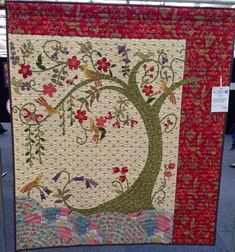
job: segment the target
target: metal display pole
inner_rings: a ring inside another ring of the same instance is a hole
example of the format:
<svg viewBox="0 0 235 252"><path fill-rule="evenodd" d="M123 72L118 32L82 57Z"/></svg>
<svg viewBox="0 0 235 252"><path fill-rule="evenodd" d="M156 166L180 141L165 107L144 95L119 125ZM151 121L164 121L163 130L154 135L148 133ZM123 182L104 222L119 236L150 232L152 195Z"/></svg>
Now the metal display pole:
<svg viewBox="0 0 235 252"><path fill-rule="evenodd" d="M0 149L0 229L2 229L1 232L3 237L2 238L3 242L0 244L1 250L2 252L6 252L7 251L6 248L6 236L5 227L4 210L3 198L2 183L2 178L5 174L2 173L2 166L1 151L1 147Z"/></svg>

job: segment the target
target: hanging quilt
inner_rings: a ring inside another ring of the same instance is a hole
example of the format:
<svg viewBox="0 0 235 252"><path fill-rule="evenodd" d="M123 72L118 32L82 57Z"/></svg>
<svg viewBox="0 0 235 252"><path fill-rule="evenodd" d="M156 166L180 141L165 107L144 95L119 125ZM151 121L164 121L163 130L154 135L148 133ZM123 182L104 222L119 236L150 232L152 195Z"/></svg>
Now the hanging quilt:
<svg viewBox="0 0 235 252"><path fill-rule="evenodd" d="M7 2L8 21L8 53L10 61L10 73L13 125L15 184L16 250L50 247L111 244L162 243L173 244L214 244L224 122L224 113L210 113L212 86L219 86L219 79L222 75L225 84L229 83L233 43L234 19L232 11L212 9L151 7L118 5L104 5L16 2Z"/></svg>

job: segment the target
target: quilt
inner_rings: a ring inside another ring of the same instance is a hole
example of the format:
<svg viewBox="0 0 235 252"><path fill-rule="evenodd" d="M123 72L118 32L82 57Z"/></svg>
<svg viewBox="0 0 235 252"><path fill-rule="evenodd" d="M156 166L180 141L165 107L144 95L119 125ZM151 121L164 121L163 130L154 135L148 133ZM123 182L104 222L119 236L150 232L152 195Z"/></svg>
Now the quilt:
<svg viewBox="0 0 235 252"><path fill-rule="evenodd" d="M216 220L224 122L224 113L210 113L212 86L220 86L219 81L221 75L225 86L230 82L230 70L233 46L234 12L228 10L118 5L101 5L66 3L21 2L9 1L7 5L8 47L13 127L14 157L16 250L37 248L88 245L136 244L145 243L214 245L215 240Z"/></svg>

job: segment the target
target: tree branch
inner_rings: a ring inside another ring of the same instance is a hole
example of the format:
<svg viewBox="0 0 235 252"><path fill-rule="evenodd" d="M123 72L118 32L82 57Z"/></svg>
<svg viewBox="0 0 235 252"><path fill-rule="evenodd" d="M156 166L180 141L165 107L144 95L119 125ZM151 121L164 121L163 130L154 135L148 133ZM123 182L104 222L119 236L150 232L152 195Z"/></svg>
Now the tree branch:
<svg viewBox="0 0 235 252"><path fill-rule="evenodd" d="M200 78L192 77L189 78L185 79L184 79L178 82L176 82L169 87L170 90L173 91L174 91L181 86L183 86L185 84L189 84L191 82L197 82L203 79ZM167 93L163 93L155 102L152 106L152 107L156 109L158 108L160 109L162 105L168 96L168 94Z"/></svg>

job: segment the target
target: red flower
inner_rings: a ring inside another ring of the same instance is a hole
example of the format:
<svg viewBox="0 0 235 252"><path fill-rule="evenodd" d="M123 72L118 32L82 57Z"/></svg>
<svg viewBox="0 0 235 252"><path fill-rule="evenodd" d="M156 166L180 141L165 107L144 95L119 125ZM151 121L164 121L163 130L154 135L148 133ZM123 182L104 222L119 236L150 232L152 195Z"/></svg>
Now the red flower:
<svg viewBox="0 0 235 252"><path fill-rule="evenodd" d="M154 71L154 67L152 67L154 66L150 67L149 71L152 72Z"/></svg>
<svg viewBox="0 0 235 252"><path fill-rule="evenodd" d="M97 126L104 127L106 122L107 122L106 118L102 116L98 118L96 118L96 122Z"/></svg>
<svg viewBox="0 0 235 252"><path fill-rule="evenodd" d="M72 58L69 58L67 64L68 62L69 69L74 70L72 69L77 70L80 63L80 59L79 61L76 56L72 56Z"/></svg>
<svg viewBox="0 0 235 252"><path fill-rule="evenodd" d="M120 123L117 119L116 122L112 125L114 129L115 128L120 128Z"/></svg>
<svg viewBox="0 0 235 252"><path fill-rule="evenodd" d="M50 83L47 85L43 85L43 93L44 95L48 95L49 97L53 97L53 93L54 93L58 90L52 85L54 84Z"/></svg>
<svg viewBox="0 0 235 252"><path fill-rule="evenodd" d="M113 169L113 173L117 173L121 171L120 170L119 167L114 167Z"/></svg>
<svg viewBox="0 0 235 252"><path fill-rule="evenodd" d="M17 72L20 74L22 74L24 79L27 78L27 77L32 75L32 71L30 69L30 65L20 64L21 69Z"/></svg>
<svg viewBox="0 0 235 252"><path fill-rule="evenodd" d="M121 170L123 174L124 173L127 173L128 172L128 168L125 166L123 166Z"/></svg>
<svg viewBox="0 0 235 252"><path fill-rule="evenodd" d="M170 169L174 169L176 166L176 164L172 162L170 164L169 162L168 168Z"/></svg>
<svg viewBox="0 0 235 252"><path fill-rule="evenodd" d="M171 171L166 171L165 173L165 177L169 178L173 176L172 175Z"/></svg>
<svg viewBox="0 0 235 252"><path fill-rule="evenodd" d="M138 121L132 119L130 122L131 124L131 128L134 128L138 123Z"/></svg>
<svg viewBox="0 0 235 252"><path fill-rule="evenodd" d="M109 113L108 111L107 116L104 117L108 120L114 119L113 118L112 113L110 111Z"/></svg>
<svg viewBox="0 0 235 252"><path fill-rule="evenodd" d="M106 71L110 68L111 64L111 63L107 61L107 60L104 56L102 59L97 61L97 65L99 65L98 68L99 71L103 70L104 72L108 72Z"/></svg>
<svg viewBox="0 0 235 252"><path fill-rule="evenodd" d="M79 109L78 111L77 109L77 114L75 115L75 119L76 119L80 122L78 123L83 123L84 120L85 122L88 118L86 115L86 111L82 111Z"/></svg>
<svg viewBox="0 0 235 252"><path fill-rule="evenodd" d="M144 92L146 96L151 96L149 95L153 94L153 86L151 85L147 86L149 85L144 85L144 88L142 90L143 94Z"/></svg>
<svg viewBox="0 0 235 252"><path fill-rule="evenodd" d="M120 175L119 177L119 181L123 183L126 179L126 176L124 175Z"/></svg>

